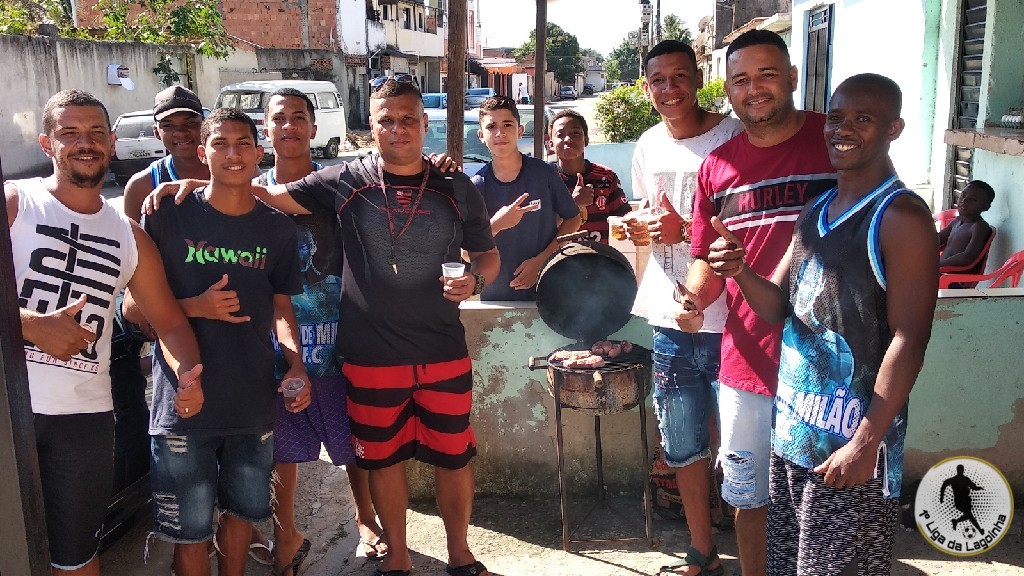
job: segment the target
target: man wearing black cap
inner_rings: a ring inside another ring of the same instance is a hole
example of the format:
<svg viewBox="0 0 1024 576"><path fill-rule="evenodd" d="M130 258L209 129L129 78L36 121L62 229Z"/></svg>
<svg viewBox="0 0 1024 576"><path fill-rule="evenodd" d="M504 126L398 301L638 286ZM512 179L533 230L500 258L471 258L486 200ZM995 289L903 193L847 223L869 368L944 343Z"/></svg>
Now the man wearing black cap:
<svg viewBox="0 0 1024 576"><path fill-rule="evenodd" d="M154 105L154 133L162 142L168 153L165 157L155 160L151 165L132 176L125 188L124 205L125 214L134 220L139 222L142 200L160 183L189 178L209 180L209 168L199 160L197 149L200 142L200 128L203 118L203 108L199 98L193 91L175 84L156 94Z"/></svg>

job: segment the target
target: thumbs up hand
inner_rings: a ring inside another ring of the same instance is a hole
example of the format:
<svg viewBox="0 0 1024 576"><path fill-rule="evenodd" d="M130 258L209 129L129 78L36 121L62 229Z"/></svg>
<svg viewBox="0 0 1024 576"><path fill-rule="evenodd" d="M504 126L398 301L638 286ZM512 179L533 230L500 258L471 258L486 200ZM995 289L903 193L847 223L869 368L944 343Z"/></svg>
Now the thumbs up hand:
<svg viewBox="0 0 1024 576"><path fill-rule="evenodd" d="M593 186L589 184L584 184L584 180L582 174L578 173L577 183L572 192L573 198L577 205L585 208L595 203L595 195Z"/></svg>
<svg viewBox="0 0 1024 576"><path fill-rule="evenodd" d="M716 217L711 217L711 225L721 236L710 245L707 260L715 274L724 278L735 277L745 268L745 250L740 239L733 233Z"/></svg>
<svg viewBox="0 0 1024 576"><path fill-rule="evenodd" d="M652 241L661 244L676 244L682 242L684 238L683 229L684 221L665 194L660 194L656 208L657 219L650 222L648 228Z"/></svg>
<svg viewBox="0 0 1024 576"><path fill-rule="evenodd" d="M73 356L86 349L96 338L95 332L89 327L80 325L77 319L87 301L87 296L83 293L78 300L48 314L40 314L21 309L21 318L24 338L34 344L45 353L62 361L69 361Z"/></svg>
<svg viewBox="0 0 1024 576"><path fill-rule="evenodd" d="M233 313L240 311L240 302L236 290L224 290L229 281L228 274L223 274L221 278L199 296L183 299L182 304L187 316L204 318L232 323L243 323L251 320L249 315L237 316Z"/></svg>

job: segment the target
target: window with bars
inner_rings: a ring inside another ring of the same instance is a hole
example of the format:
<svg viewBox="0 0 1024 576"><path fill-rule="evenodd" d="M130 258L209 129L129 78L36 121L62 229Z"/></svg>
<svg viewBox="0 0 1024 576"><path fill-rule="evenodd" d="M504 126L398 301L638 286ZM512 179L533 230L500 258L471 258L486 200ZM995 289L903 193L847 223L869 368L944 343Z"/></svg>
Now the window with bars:
<svg viewBox="0 0 1024 576"><path fill-rule="evenodd" d="M959 48L954 99L951 116L950 127L956 129L974 130L978 128L979 103L981 92L982 63L984 52L984 41L987 24L987 0L962 0ZM974 149L954 146L950 165L950 185L949 204L955 206L960 194L972 178Z"/></svg>

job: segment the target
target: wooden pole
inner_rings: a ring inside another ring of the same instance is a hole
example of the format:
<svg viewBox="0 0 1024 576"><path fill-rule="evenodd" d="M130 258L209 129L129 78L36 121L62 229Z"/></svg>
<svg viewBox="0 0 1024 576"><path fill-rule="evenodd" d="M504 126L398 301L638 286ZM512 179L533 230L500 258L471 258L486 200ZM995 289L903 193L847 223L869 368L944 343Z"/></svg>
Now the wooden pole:
<svg viewBox="0 0 1024 576"><path fill-rule="evenodd" d="M448 99L447 122L449 127L463 127L464 120L467 56L467 0L452 0L449 4L448 35L448 64L447 89ZM461 165L463 157L464 129L447 129L447 153Z"/></svg>
<svg viewBox="0 0 1024 576"><path fill-rule="evenodd" d="M4 548L0 555L0 575L48 576L50 572L47 535L34 431L34 422L28 390L28 379L24 350L9 228L4 226L0 235L0 376L5 384L0 387L0 519L0 540ZM6 203L0 201L0 220L8 222ZM2 164L0 166L0 182L3 182Z"/></svg>
<svg viewBox="0 0 1024 576"><path fill-rule="evenodd" d="M547 13L547 0L536 0L536 20L537 28L536 39L535 62L534 111L534 157L544 160L546 147L544 140L546 133L546 122L544 114L544 108L547 97L546 90L546 35Z"/></svg>

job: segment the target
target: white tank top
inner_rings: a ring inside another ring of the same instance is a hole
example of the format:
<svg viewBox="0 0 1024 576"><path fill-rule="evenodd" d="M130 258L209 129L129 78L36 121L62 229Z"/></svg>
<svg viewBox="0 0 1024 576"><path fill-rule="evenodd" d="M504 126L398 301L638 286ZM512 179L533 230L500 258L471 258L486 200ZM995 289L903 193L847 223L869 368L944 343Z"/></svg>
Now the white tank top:
<svg viewBox="0 0 1024 576"><path fill-rule="evenodd" d="M91 327L98 335L97 341L67 362L51 357L29 342L24 343L33 413L41 414L64 414L105 412L113 409L109 371L111 336L116 306L116 297L134 273L138 258L137 248L129 220L105 201L100 211L94 214L81 214L68 209L45 188L41 178L9 181L19 190L18 214L10 230L20 307L42 313L48 313L72 303L84 292L88 299L78 319L80 324Z"/></svg>

